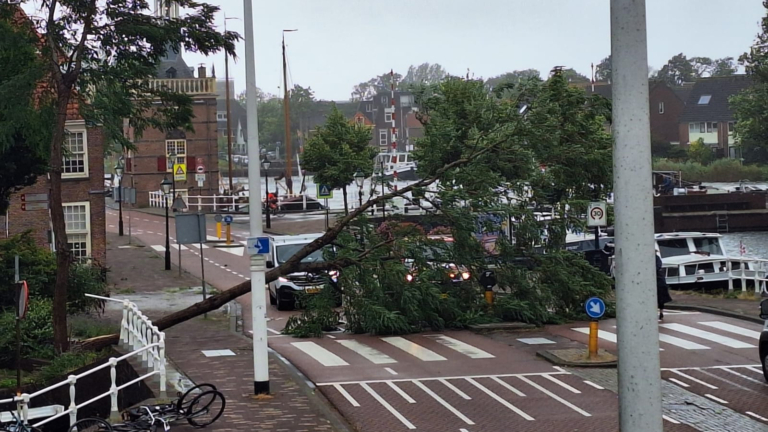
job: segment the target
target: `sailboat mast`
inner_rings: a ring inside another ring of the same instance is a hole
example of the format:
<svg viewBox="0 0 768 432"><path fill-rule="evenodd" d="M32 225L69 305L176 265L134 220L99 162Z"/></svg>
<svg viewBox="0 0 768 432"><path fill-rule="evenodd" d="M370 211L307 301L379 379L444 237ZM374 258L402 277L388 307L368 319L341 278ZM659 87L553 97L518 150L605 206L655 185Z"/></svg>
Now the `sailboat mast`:
<svg viewBox="0 0 768 432"><path fill-rule="evenodd" d="M285 134L285 180L290 195L293 195L292 184L292 154L293 156L291 141L289 107L289 94L287 82L287 68L285 44L285 37L283 32L282 47L283 73L284 85L284 112Z"/></svg>

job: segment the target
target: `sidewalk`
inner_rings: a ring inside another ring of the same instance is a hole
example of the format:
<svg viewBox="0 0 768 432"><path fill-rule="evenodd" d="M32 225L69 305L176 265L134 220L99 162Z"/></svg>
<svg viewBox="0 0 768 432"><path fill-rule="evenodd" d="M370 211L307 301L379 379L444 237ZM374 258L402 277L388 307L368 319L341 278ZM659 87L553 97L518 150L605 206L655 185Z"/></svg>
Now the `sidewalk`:
<svg viewBox="0 0 768 432"><path fill-rule="evenodd" d="M689 309L742 319L762 324L763 320L759 318L759 308L760 302L764 298L756 297L753 299L730 299L719 297L711 297L687 292L671 291L673 301L666 306L671 309Z"/></svg>
<svg viewBox="0 0 768 432"><path fill-rule="evenodd" d="M209 383L215 385L226 397L226 409L223 416L206 430L221 431L348 432L349 428L341 416L319 393L310 389L300 374L270 353L269 361L271 396L253 398L253 364L252 345L249 339L229 331L229 317L221 310L207 314L208 318L199 317L166 330L168 356L177 369L195 383ZM201 285L200 281L185 272L180 279L176 267L171 271L153 270L159 261L149 248L119 248L127 243L127 238L107 233L108 248L107 263L113 269L109 274L110 284L123 293L112 296L122 298L145 297L142 309L150 318L156 318L199 300L198 295L178 290ZM202 352L212 350L230 350L234 355L207 357ZM181 424L173 430L195 430Z"/></svg>

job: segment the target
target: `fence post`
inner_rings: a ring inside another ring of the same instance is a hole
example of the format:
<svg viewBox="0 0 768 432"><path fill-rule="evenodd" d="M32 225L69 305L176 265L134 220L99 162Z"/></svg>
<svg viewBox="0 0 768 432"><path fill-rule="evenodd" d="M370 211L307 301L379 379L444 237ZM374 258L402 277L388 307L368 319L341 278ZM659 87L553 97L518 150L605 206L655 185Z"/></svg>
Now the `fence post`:
<svg viewBox="0 0 768 432"><path fill-rule="evenodd" d="M161 399L167 399L166 378L166 367L165 344L165 337L164 333L159 333L159 357L160 379L160 395Z"/></svg>
<svg viewBox="0 0 768 432"><path fill-rule="evenodd" d="M129 304L128 300L123 300L123 313L121 325L120 336L120 340L122 344L128 344L128 333L127 329L128 323L128 310Z"/></svg>
<svg viewBox="0 0 768 432"><path fill-rule="evenodd" d="M118 405L118 392L116 382L116 371L117 359L113 357L109 358L110 368L111 384L110 391L111 405L110 416L110 420L112 423L116 422L120 420L120 415Z"/></svg>
<svg viewBox="0 0 768 432"><path fill-rule="evenodd" d="M733 292L733 282L732 265L732 261L729 259L727 262L728 283L728 288L729 292Z"/></svg>
<svg viewBox="0 0 768 432"><path fill-rule="evenodd" d="M759 295L761 291L760 286L759 273L759 269L758 262L754 260L754 285L755 293Z"/></svg>
<svg viewBox="0 0 768 432"><path fill-rule="evenodd" d="M77 420L77 406L75 402L75 386L77 378L73 375L71 375L67 378L70 384L69 395L70 393L70 402L69 409L71 410L69 414L70 420L70 426L74 425Z"/></svg>
<svg viewBox="0 0 768 432"><path fill-rule="evenodd" d="M746 285L746 271L747 263L742 260L741 263L741 272L740 279L742 291L746 291L747 290Z"/></svg>

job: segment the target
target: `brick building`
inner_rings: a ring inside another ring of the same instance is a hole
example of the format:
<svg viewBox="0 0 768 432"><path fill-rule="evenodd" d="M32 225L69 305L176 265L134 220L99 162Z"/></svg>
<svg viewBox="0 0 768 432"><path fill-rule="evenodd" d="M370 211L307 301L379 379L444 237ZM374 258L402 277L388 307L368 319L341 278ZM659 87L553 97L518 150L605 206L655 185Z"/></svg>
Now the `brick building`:
<svg viewBox="0 0 768 432"><path fill-rule="evenodd" d="M370 144L381 152L392 152L392 114L390 110L392 106L392 95L388 92L382 92L370 99L360 101L354 118L363 124L373 125L373 134ZM415 101L415 97L411 92L395 91L394 98L394 104L395 114L394 118L398 136L397 146L399 151L412 151L416 139L409 138L410 130L419 135L417 122L410 121L410 126L406 124L407 115L418 110ZM364 121L360 121L360 114L364 117Z"/></svg>

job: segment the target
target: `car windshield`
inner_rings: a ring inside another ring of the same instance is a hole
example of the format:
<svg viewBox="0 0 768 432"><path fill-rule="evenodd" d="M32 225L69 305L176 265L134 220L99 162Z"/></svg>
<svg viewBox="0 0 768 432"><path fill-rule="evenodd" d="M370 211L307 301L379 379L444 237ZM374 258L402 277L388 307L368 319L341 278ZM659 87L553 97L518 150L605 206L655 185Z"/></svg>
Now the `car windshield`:
<svg viewBox="0 0 768 432"><path fill-rule="evenodd" d="M686 239L672 239L668 240L661 240L657 242L662 259L663 258L686 255L690 253Z"/></svg>
<svg viewBox="0 0 768 432"><path fill-rule="evenodd" d="M719 243L719 239L715 238L694 238L694 244L697 251L704 252L714 255L721 255L723 254Z"/></svg>
<svg viewBox="0 0 768 432"><path fill-rule="evenodd" d="M305 246L310 243L306 243L302 244L293 244L277 246L276 251L278 264L284 263ZM324 261L323 254L323 249L315 251L300 261L305 263L318 262Z"/></svg>

